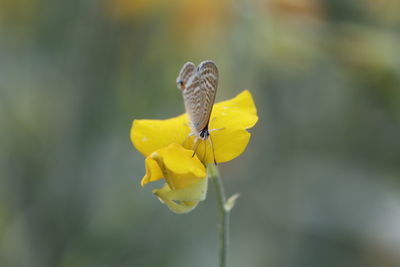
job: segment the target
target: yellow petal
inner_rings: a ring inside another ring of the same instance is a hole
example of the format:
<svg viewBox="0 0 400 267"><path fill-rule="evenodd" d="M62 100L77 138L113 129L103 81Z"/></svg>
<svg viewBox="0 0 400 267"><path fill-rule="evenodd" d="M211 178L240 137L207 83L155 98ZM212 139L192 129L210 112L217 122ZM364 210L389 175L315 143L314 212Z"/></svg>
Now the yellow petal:
<svg viewBox="0 0 400 267"><path fill-rule="evenodd" d="M150 182L155 181L161 178L165 178L166 181L171 189L173 190L185 188L193 184L197 183L200 179L204 179L206 176L206 171L204 166L196 155L192 158L193 151L184 148L178 144L172 144L168 146L157 150L148 157L146 159L146 174L142 180L142 186Z"/></svg>
<svg viewBox="0 0 400 267"><path fill-rule="evenodd" d="M165 120L134 120L133 123L130 134L131 140L136 149L142 153L146 157L150 155L153 152L159 149L167 146L172 143L183 143L187 137L190 131L188 125L187 121L187 117L184 113L183 115L169 119Z"/></svg>
<svg viewBox="0 0 400 267"><path fill-rule="evenodd" d="M160 167L157 162L157 161L150 157L147 157L145 161L146 171L146 175L142 178L141 183L142 188L147 183L156 181L164 177L163 173Z"/></svg>
<svg viewBox="0 0 400 267"><path fill-rule="evenodd" d="M245 90L232 99L220 102L214 105L211 116L210 121L210 125L209 129L229 128L242 129L246 129L250 128L254 126L258 120L257 111L251 93L247 90Z"/></svg>
<svg viewBox="0 0 400 267"><path fill-rule="evenodd" d="M168 173L165 178L168 184L171 188L175 190L184 188L198 182L198 180L206 177L206 170L204 166L201 162L196 155L192 157L194 151L183 148L181 145L175 144L171 144L166 150L163 156L163 162Z"/></svg>
<svg viewBox="0 0 400 267"><path fill-rule="evenodd" d="M228 128L224 129L216 130L211 132L207 140L200 140L196 152L197 157L203 162L208 163L214 163L214 158L217 163L221 163L229 161L237 157L242 154L246 147L249 141L250 137L250 133L243 129L237 129ZM192 136L187 143L188 148L194 147L194 139ZM211 148L211 141L213 146Z"/></svg>
<svg viewBox="0 0 400 267"><path fill-rule="evenodd" d="M180 145L176 144L171 144L166 151L164 155L164 163L166 167L172 172L178 174L184 174L191 173L197 177L205 177L206 173L205 172L205 167L195 155L193 158L193 151L184 148Z"/></svg>

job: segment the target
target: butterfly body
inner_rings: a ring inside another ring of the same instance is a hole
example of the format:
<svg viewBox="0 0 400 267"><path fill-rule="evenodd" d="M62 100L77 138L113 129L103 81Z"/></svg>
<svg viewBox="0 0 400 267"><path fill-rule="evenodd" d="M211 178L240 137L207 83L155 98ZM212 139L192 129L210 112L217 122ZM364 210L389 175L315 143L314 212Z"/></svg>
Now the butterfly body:
<svg viewBox="0 0 400 267"><path fill-rule="evenodd" d="M179 89L181 89L187 114L189 118L189 125L191 129L191 134L202 140L206 140L210 136L208 128L210 117L216 94L218 83L218 71L217 67L213 61L207 60L200 63L197 68L192 62L185 63L182 68L176 81Z"/></svg>

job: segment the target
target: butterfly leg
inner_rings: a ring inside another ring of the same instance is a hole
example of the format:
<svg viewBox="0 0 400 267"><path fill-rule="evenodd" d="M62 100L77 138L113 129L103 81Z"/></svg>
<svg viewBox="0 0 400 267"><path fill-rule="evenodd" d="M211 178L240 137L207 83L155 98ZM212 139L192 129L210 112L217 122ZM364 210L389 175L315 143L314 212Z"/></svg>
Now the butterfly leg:
<svg viewBox="0 0 400 267"><path fill-rule="evenodd" d="M193 158L196 153L198 147L200 143L201 139L200 140L197 136L194 141L194 149L193 149L194 151L192 156Z"/></svg>
<svg viewBox="0 0 400 267"><path fill-rule="evenodd" d="M209 130L209 133L214 131L223 130L226 128L216 128L218 129L213 129Z"/></svg>

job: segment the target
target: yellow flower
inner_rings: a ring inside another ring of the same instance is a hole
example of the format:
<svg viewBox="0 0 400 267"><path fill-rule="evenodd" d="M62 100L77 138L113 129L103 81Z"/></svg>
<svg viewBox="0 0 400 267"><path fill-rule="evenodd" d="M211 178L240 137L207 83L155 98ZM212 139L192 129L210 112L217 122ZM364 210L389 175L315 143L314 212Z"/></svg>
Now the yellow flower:
<svg viewBox="0 0 400 267"><path fill-rule="evenodd" d="M189 122L186 114L166 120L134 120L131 130L131 140L133 144L146 158L146 173L141 182L142 187L148 183L164 178L166 183L163 188L153 191L170 209L177 213L188 212L196 206L200 200L204 200L207 188L206 170L203 164L215 162L222 163L236 158L245 150L250 138L250 133L246 130L255 125L258 119L255 105L250 92L245 90L234 98L214 105L209 124L210 133L209 140L201 140L194 157L193 155L195 136L190 136ZM213 147L209 144L212 140Z"/></svg>
<svg viewBox="0 0 400 267"><path fill-rule="evenodd" d="M199 159L206 163L210 163L214 162L214 157L217 163L229 161L240 155L246 147L250 138L250 134L246 129L250 128L255 125L258 119L256 108L250 92L245 90L234 98L229 100L217 103L214 105L210 119L209 128L214 150L214 155L209 141L202 141L196 152ZM194 136L188 137L190 132L188 118L185 113L180 116L164 120L134 120L131 132L131 139L134 146L146 157L156 150L165 147L172 143L180 144L188 149L193 149Z"/></svg>

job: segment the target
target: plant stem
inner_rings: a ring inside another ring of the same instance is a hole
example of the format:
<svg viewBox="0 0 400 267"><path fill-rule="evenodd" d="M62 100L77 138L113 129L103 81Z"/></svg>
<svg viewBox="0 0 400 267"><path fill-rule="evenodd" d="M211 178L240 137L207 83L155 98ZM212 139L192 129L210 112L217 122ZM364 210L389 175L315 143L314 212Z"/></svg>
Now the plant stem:
<svg viewBox="0 0 400 267"><path fill-rule="evenodd" d="M218 209L219 213L219 224L218 228L219 234L219 267L226 267L227 250L229 237L229 211L225 208L225 204L226 200L222 181L217 166L214 164L208 164L207 167L209 177L214 185L216 193Z"/></svg>

